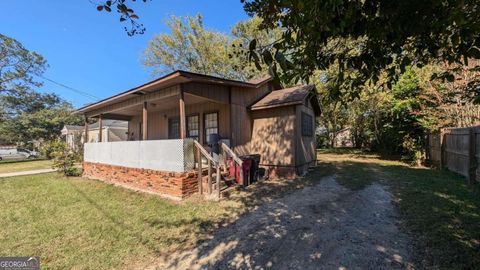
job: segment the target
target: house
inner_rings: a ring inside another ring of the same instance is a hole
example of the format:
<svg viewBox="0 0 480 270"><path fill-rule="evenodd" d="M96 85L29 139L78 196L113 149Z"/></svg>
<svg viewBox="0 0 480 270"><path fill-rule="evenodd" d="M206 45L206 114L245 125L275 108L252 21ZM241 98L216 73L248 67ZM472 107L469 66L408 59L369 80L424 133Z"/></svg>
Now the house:
<svg viewBox="0 0 480 270"><path fill-rule="evenodd" d="M335 133L334 143L334 147L353 147L352 138L351 128L347 127L340 130Z"/></svg>
<svg viewBox="0 0 480 270"><path fill-rule="evenodd" d="M176 71L160 78L79 109L77 113L83 114L85 119L96 118L101 128L106 119L128 121L128 142L106 142L101 135L98 143L85 143L84 164L84 176L99 179L144 190L148 190L175 198L182 198L202 190L204 175L202 164L207 161L210 169L218 169L220 162L210 156L209 151L211 134L218 134L222 140L222 147L236 162L241 163L239 156L250 154L260 154L260 165L272 177L293 177L305 173L308 167L316 162L315 147L315 118L320 115L320 109L314 86L306 85L283 89L270 78L247 82L226 79L183 71ZM220 186L220 178L212 181L209 174L209 193L213 182ZM85 129L89 130L90 126L85 124Z"/></svg>
<svg viewBox="0 0 480 270"><path fill-rule="evenodd" d="M102 127L102 141L108 142L121 141L126 141L128 132L128 121L110 120L104 120ZM85 131L85 126L65 125L61 131L62 138L64 136L65 141L71 148L75 148L78 143L85 143L85 136L84 138ZM98 122L90 124L88 128L88 142L99 142L100 138L100 133L99 124Z"/></svg>

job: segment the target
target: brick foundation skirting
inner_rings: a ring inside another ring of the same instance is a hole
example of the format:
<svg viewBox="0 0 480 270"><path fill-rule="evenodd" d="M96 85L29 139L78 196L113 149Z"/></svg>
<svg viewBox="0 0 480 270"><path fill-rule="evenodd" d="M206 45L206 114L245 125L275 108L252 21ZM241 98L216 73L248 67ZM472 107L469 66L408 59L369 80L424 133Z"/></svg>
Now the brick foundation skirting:
<svg viewBox="0 0 480 270"><path fill-rule="evenodd" d="M83 176L87 178L96 179L115 184L132 188L138 190L142 190L177 199L181 199L198 192L198 180L196 172L169 172L126 167L97 163L83 162Z"/></svg>
<svg viewBox="0 0 480 270"><path fill-rule="evenodd" d="M264 168L266 171L270 179L280 178L293 179L297 178L297 177L305 174L310 166L314 165L317 162L314 160L298 166L284 166L266 165L262 165L261 163L260 167Z"/></svg>

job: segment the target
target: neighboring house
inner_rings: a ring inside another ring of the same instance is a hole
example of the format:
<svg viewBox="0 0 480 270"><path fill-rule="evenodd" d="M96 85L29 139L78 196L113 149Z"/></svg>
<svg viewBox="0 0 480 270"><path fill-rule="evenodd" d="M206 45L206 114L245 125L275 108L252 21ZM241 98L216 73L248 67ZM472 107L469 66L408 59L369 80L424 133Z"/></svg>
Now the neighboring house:
<svg viewBox="0 0 480 270"><path fill-rule="evenodd" d="M260 166L266 169L269 175L291 177L305 173L308 167L316 162L315 145L315 118L320 115L320 109L314 85L306 85L283 89L270 78L249 82L236 81L182 71L176 71L165 76L111 97L78 109L77 113L83 114L86 118L97 118L100 125L108 119L128 121L128 142L98 143L85 144L84 167L84 176L105 180L152 191L171 197L182 198L198 191L201 177L194 168L199 165L195 149L208 149L210 134L219 134L223 140L237 155L260 154ZM200 144L194 144L193 140L197 140Z"/></svg>
<svg viewBox="0 0 480 270"><path fill-rule="evenodd" d="M341 130L340 130L335 134L334 147L353 147L352 138L351 129L347 127Z"/></svg>
<svg viewBox="0 0 480 270"><path fill-rule="evenodd" d="M104 120L102 126L102 133L103 141L108 142L123 141L127 141L128 127L128 121L110 120ZM70 147L75 148L77 143L84 143L85 139L84 135L85 133L85 126L65 125L62 130L61 133L64 138L66 142ZM100 138L99 122L88 125L88 142L99 142Z"/></svg>

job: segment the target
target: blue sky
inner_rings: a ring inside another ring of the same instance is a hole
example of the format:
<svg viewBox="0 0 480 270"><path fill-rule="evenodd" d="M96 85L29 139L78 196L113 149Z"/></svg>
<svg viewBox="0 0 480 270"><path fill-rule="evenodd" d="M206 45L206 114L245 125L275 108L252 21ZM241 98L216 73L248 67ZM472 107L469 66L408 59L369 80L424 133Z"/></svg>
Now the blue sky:
<svg viewBox="0 0 480 270"><path fill-rule="evenodd" d="M69 86L89 93L101 99L144 83L152 79L151 70L142 65L140 58L149 41L155 34L169 32L163 22L171 15L182 16L200 13L204 16L204 24L208 28L226 32L237 22L248 18L239 0L152 0L146 3L139 0L130 5L140 17L140 21L147 27L146 34L128 37L124 31L117 14L108 14L96 11L94 0L1 0L0 8L3 12L0 18L0 33L16 39L28 49L40 53L47 59L49 66L44 76ZM45 80L41 92L55 92L78 107L94 100L58 86Z"/></svg>

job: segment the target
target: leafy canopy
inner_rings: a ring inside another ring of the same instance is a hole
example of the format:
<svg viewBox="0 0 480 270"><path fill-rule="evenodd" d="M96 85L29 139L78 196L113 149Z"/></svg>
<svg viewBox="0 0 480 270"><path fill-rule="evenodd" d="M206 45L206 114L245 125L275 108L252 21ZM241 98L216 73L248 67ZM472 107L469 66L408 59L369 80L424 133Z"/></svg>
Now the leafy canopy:
<svg viewBox="0 0 480 270"><path fill-rule="evenodd" d="M194 17L178 17L172 16L166 23L170 30L170 34L159 34L153 37L144 53L143 64L153 68L154 75L164 74L176 70L185 70L203 74L212 75L231 79L248 80L261 77L267 75L267 66L258 67L264 71L258 71L254 64L248 61L245 49L252 40L257 40L259 44L270 44L280 37L282 33L278 30L272 31L258 30L262 19L255 17L249 20L240 22L233 27L230 35L213 30L209 30L204 27L201 14Z"/></svg>
<svg viewBox="0 0 480 270"><path fill-rule="evenodd" d="M35 80L34 76L43 74L46 67L46 60L38 53L27 50L21 43L14 39L1 34L0 35L0 95L17 95L26 91L31 87L37 87L41 86L41 83Z"/></svg>
<svg viewBox="0 0 480 270"><path fill-rule="evenodd" d="M59 136L60 131L64 124L72 124L79 123L79 116L72 115L73 108L71 104L65 101L55 94L46 94L35 92L35 88L41 86L41 82L35 80L33 76L41 76L46 67L46 61L42 56L23 47L21 43L14 39L0 34L0 142L17 143L26 144L34 140L46 139L49 140Z"/></svg>
<svg viewBox="0 0 480 270"><path fill-rule="evenodd" d="M480 2L476 0L462 0L442 1L438 0L368 1L293 0L289 1L277 0L242 0L245 9L249 15L263 18L262 27L268 29L285 28L283 38L265 50L257 50L257 54L263 56L260 60L270 65L278 64L281 68L292 71L291 76L308 81L315 69L325 69L336 62L339 67L338 74L350 69L358 71L357 76L340 78L351 81L351 91L359 91L355 88L370 79L376 81L385 69L388 75L393 78L404 71L406 67L411 65L420 66L437 61L444 61L448 63L465 63L469 59L480 59ZM334 40L343 40L358 42L356 48L357 54L351 55L348 50L334 52L324 49ZM264 51L274 52L275 56L272 62L270 54ZM254 54L257 47L253 43L251 50ZM451 80L453 76L445 74L446 78Z"/></svg>

